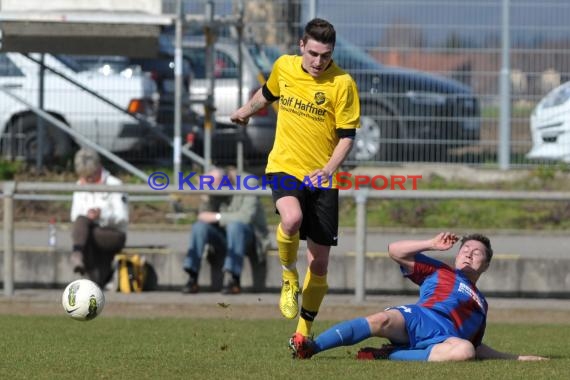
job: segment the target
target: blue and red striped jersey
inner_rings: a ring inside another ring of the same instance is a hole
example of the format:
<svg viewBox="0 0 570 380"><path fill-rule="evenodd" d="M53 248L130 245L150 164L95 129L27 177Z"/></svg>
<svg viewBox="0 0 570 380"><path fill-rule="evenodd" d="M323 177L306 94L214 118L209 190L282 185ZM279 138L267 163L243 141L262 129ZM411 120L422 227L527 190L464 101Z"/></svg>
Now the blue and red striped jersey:
<svg viewBox="0 0 570 380"><path fill-rule="evenodd" d="M420 286L420 295L417 305L431 309L452 322L456 330L458 337L469 340L476 346L480 345L485 331L488 305L484 296L470 280L459 270L455 269L440 261L419 253L415 257L415 262L413 272L408 274L402 267L403 274L412 281Z"/></svg>

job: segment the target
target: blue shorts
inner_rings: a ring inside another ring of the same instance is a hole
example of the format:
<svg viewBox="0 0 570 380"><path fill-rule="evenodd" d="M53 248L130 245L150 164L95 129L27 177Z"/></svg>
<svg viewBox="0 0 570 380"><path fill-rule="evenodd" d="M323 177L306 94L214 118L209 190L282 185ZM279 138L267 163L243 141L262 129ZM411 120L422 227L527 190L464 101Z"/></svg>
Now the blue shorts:
<svg viewBox="0 0 570 380"><path fill-rule="evenodd" d="M427 308L413 304L388 308L388 310L394 309L400 311L405 320L406 327L409 337L409 349L424 349L435 344L440 343L451 337L456 337L457 333L452 322L436 312Z"/></svg>

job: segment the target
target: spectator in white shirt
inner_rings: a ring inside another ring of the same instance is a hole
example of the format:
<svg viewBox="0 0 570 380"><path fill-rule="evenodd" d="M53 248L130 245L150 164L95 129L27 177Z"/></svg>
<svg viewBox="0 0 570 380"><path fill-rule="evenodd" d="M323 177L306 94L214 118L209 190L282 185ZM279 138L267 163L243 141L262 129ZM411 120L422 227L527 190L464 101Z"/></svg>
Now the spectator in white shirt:
<svg viewBox="0 0 570 380"><path fill-rule="evenodd" d="M127 194L119 192L81 192L73 193L73 200L71 209L72 233L72 247L71 261L75 272L92 280L102 287L108 283L112 275L112 264L115 254L119 253L125 246L128 221L129 220ZM88 148L82 148L76 153L74 162L75 171L79 178L77 184L82 185L100 184L105 185L121 185L122 181L112 175L102 167L100 156L95 150Z"/></svg>

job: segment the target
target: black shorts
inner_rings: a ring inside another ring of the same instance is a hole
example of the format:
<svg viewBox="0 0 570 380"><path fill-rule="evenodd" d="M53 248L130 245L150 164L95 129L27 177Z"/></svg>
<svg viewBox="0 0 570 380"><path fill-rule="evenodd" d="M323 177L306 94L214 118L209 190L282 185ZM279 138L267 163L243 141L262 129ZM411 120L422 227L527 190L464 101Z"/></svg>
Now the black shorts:
<svg viewBox="0 0 570 380"><path fill-rule="evenodd" d="M302 224L300 230L300 239L305 240L309 238L313 241L318 244L329 246L336 246L338 238L338 218L339 196L338 189L321 189L309 187L294 177L285 173L269 173L266 176L272 191L272 195L274 203L279 199L286 196L293 196L299 200L303 217Z"/></svg>

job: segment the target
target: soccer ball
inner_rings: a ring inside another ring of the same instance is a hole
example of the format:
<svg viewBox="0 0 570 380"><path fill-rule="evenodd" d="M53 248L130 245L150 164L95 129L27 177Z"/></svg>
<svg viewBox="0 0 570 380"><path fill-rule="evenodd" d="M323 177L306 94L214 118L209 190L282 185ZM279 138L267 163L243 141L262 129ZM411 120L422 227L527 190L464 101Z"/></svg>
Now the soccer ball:
<svg viewBox="0 0 570 380"><path fill-rule="evenodd" d="M62 305L67 315L76 320L83 321L88 321L93 319L101 313L105 304L105 298L103 293L99 286L92 281L85 279L79 279L68 284L62 295Z"/></svg>

